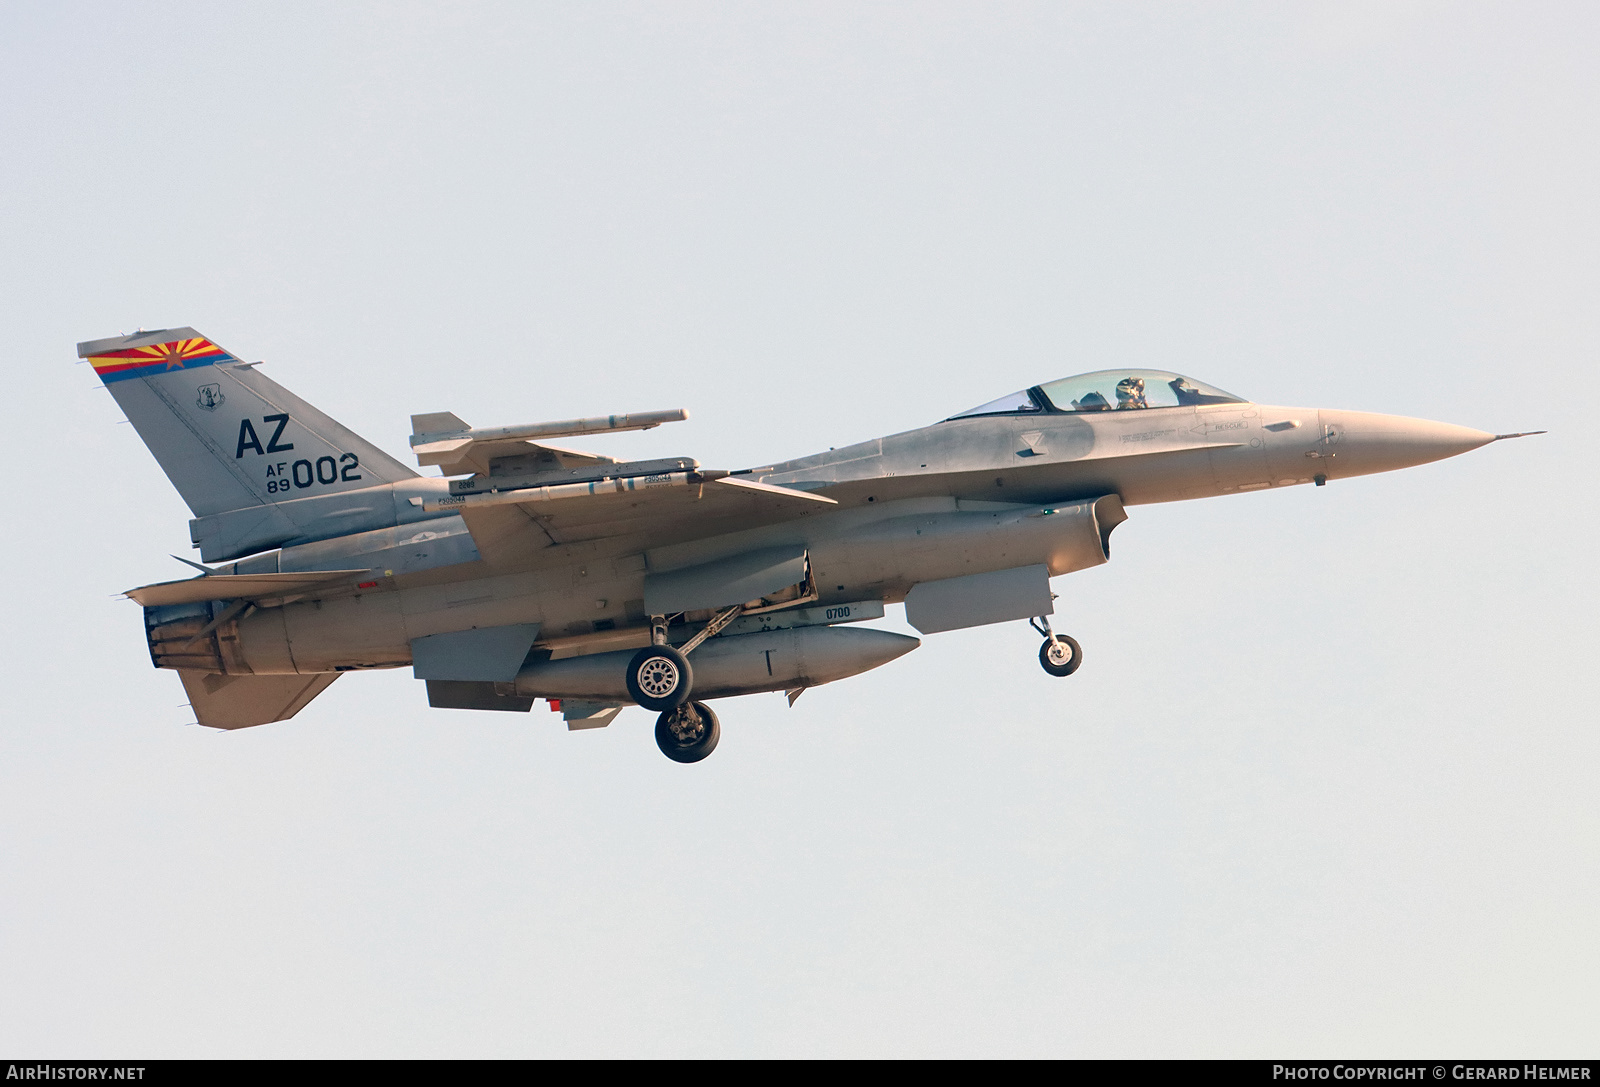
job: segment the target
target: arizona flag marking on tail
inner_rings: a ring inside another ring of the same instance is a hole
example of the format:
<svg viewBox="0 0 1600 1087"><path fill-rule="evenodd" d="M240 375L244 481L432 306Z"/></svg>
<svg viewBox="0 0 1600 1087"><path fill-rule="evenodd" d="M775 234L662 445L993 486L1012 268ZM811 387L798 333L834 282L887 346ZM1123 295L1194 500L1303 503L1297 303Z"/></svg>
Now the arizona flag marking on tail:
<svg viewBox="0 0 1600 1087"><path fill-rule="evenodd" d="M89 360L97 375L107 384L128 379L149 377L174 370L188 369L239 361L225 351L205 338L187 338L174 341L90 356Z"/></svg>

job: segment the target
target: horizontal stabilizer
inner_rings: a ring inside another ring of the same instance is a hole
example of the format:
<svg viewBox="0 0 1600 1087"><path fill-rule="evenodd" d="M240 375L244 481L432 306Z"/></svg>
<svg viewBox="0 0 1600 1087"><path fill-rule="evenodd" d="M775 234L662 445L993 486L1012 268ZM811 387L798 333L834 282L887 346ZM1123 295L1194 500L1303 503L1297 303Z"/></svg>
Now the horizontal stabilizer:
<svg viewBox="0 0 1600 1087"><path fill-rule="evenodd" d="M306 675L225 675L180 669L179 673L199 725L220 729L236 729L290 719L336 680L341 673L335 672Z"/></svg>
<svg viewBox="0 0 1600 1087"><path fill-rule="evenodd" d="M291 573L271 573L236 575L211 575L150 585L128 590L124 595L147 608L216 600L258 599L297 594L370 574L370 569Z"/></svg>

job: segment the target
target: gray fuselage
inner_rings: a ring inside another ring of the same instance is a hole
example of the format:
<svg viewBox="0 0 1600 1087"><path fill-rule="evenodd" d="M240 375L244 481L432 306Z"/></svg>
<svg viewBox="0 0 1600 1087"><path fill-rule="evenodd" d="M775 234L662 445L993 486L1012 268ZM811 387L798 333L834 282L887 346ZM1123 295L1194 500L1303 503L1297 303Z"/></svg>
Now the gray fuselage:
<svg viewBox="0 0 1600 1087"><path fill-rule="evenodd" d="M793 510L793 516L747 529L735 523L685 522L676 531L551 543L521 562L491 567L480 558L460 517L444 514L403 524L294 545L229 566L235 573L373 568L372 581L245 614L223 664L229 672L302 673L401 666L411 663L413 639L464 629L539 624L538 647L557 660L649 644L645 576L774 546L798 546L808 551L819 605L864 601L899 602L918 583L1041 564L1054 576L1106 561L1108 533L1123 516L1119 506L1164 502L1339 479L1438 459L1490 442L1494 436L1462 427L1362 413L1231 403L1071 414L986 415L956 419L752 471L753 479L828 496L838 504ZM447 490L447 480L420 479L392 484L391 508ZM1068 505L1075 516L1039 516ZM348 505L360 492L339 496Z"/></svg>

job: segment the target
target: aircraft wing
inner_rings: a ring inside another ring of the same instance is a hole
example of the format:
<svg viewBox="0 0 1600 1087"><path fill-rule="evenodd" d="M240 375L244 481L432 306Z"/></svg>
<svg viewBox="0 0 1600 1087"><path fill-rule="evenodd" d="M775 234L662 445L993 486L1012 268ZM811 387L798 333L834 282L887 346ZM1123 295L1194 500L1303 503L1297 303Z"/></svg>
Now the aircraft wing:
<svg viewBox="0 0 1600 1087"><path fill-rule="evenodd" d="M496 568L537 565L537 552L554 545L623 538L633 539L641 550L728 531L785 521L838 504L832 499L798 490L761 483L746 477L713 472L683 471L633 477L429 499L426 508L453 509L463 517L485 562Z"/></svg>
<svg viewBox="0 0 1600 1087"><path fill-rule="evenodd" d="M473 479L453 484L447 496L413 499L430 512L446 511L461 514L484 561L494 569L539 566L539 553L552 546L621 538L642 550L709 535L788 520L838 503L821 495L756 481L747 474L702 470L690 458L626 463L546 443L551 438L651 428L687 418L687 411L678 409L476 429L448 411L413 416L411 444L421 465L437 465L447 476L472 471ZM571 482L542 482L563 477L579 476Z"/></svg>

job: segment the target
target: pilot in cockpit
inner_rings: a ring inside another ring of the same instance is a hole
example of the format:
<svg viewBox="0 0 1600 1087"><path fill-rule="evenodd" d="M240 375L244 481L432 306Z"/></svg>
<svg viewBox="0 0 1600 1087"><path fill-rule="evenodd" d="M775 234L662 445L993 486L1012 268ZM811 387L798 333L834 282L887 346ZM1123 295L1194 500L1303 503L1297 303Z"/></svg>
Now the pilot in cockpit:
<svg viewBox="0 0 1600 1087"><path fill-rule="evenodd" d="M1149 408L1145 393L1145 384L1142 378L1130 376L1118 381L1115 391L1117 399L1116 410Z"/></svg>

